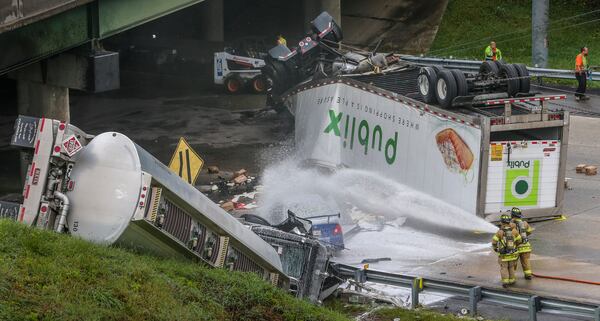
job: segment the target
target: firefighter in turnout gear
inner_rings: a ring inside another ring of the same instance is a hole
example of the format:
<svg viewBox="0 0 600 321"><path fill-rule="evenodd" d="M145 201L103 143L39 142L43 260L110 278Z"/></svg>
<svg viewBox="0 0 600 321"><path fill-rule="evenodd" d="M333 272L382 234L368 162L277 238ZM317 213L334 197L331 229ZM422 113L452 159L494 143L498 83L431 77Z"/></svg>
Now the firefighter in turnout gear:
<svg viewBox="0 0 600 321"><path fill-rule="evenodd" d="M507 287L512 284L514 284L516 280L515 275L515 268L519 255L517 251L518 247L521 242L521 238L514 224L511 223L511 216L507 214L502 214L500 218L501 222L500 229L497 231L492 240L492 248L499 256L498 260L500 268L501 279L503 287Z"/></svg>
<svg viewBox="0 0 600 321"><path fill-rule="evenodd" d="M526 222L522 220L523 215L520 209L516 207L512 207L511 212L512 222L517 230L522 240L520 244L518 245L517 250L524 274L525 279L531 279L532 275L532 271L530 261L530 257L532 249L528 238L533 230L530 225ZM518 264L515 264L515 269L516 269Z"/></svg>

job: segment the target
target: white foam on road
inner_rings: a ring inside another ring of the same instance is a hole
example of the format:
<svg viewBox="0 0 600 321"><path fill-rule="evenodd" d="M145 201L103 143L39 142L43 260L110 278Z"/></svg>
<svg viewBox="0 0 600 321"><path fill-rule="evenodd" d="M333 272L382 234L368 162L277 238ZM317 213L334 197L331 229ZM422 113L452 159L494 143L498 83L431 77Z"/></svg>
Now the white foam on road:
<svg viewBox="0 0 600 321"><path fill-rule="evenodd" d="M358 225L359 232L346 240L346 249L337 257L336 261L358 265L364 258L374 258L387 257L392 260L371 264L372 267L390 272L405 271L459 254L480 249L490 245L486 242L473 240L473 232L492 233L496 230L494 226L473 214L439 200L421 192L372 172L350 169L341 169L329 174L313 168L302 168L292 160L285 160L267 168L262 175L263 191L259 204L259 214L276 224L285 218L282 212L273 210L283 203L297 203L300 199L312 200L316 194L329 203L332 199L342 211L343 222ZM311 209L316 204L306 204Z"/></svg>

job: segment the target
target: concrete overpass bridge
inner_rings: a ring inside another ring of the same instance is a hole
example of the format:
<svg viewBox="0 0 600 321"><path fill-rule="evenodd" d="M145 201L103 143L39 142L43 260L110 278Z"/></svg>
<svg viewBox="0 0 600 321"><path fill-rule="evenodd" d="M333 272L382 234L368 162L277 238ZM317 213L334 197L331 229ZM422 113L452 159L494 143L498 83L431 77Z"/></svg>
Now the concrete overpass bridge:
<svg viewBox="0 0 600 321"><path fill-rule="evenodd" d="M375 0L366 2L358 0L308 0L284 2L277 0L7 0L0 0L0 76L4 75L17 81L17 103L19 113L69 120L69 88L95 93L119 88L121 79L119 53L122 49L150 43L154 45L167 43L172 48L182 47L178 52L188 62L195 59L205 64L211 63L212 51L237 38L255 35L273 37L279 33L285 34L290 42L302 36L312 18L325 9L343 24L346 44L364 47L374 46L380 39L384 39L390 49L412 52L426 49L432 41L446 6L447 0ZM158 32L160 40L147 35ZM183 47L193 47L190 51ZM205 74L200 70L195 74Z"/></svg>
<svg viewBox="0 0 600 321"><path fill-rule="evenodd" d="M38 116L53 117L64 120L69 120L69 88L97 92L119 88L119 54L103 50L101 40L202 1L198 0L68 0L0 0L0 75L7 74L18 81L18 97L19 113Z"/></svg>

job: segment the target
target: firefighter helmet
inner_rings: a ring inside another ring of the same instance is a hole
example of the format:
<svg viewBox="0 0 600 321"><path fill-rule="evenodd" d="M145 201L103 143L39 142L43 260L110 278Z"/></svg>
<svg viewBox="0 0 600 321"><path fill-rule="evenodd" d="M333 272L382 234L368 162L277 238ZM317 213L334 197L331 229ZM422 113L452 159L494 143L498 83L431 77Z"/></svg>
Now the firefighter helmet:
<svg viewBox="0 0 600 321"><path fill-rule="evenodd" d="M507 214L502 214L500 217L500 219L501 223L505 224L509 224L511 221L511 216Z"/></svg>
<svg viewBox="0 0 600 321"><path fill-rule="evenodd" d="M514 218L522 218L522 213L520 209L516 207L513 207L511 210L511 216Z"/></svg>

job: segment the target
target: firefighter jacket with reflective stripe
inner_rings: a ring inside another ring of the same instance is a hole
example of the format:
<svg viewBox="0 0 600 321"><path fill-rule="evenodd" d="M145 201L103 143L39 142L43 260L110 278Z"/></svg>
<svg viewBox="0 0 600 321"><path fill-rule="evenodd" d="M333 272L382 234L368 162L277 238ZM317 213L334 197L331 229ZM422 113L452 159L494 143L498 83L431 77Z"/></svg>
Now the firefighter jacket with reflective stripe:
<svg viewBox="0 0 600 321"><path fill-rule="evenodd" d="M493 250L497 253L502 261L513 261L518 259L519 255L518 246L521 242L521 237L518 232L514 224L511 223L510 225L502 225L500 229L497 231L492 240L492 246Z"/></svg>
<svg viewBox="0 0 600 321"><path fill-rule="evenodd" d="M512 223L517 230L522 239L521 244L518 245L517 249L519 253L527 253L532 251L531 245L529 241L528 237L532 232L533 230L529 224L521 219L514 219Z"/></svg>
<svg viewBox="0 0 600 321"><path fill-rule="evenodd" d="M495 61L497 60L501 60L502 58L501 50L497 48L496 49L495 56L491 46L487 46L485 50L485 60L491 60Z"/></svg>

